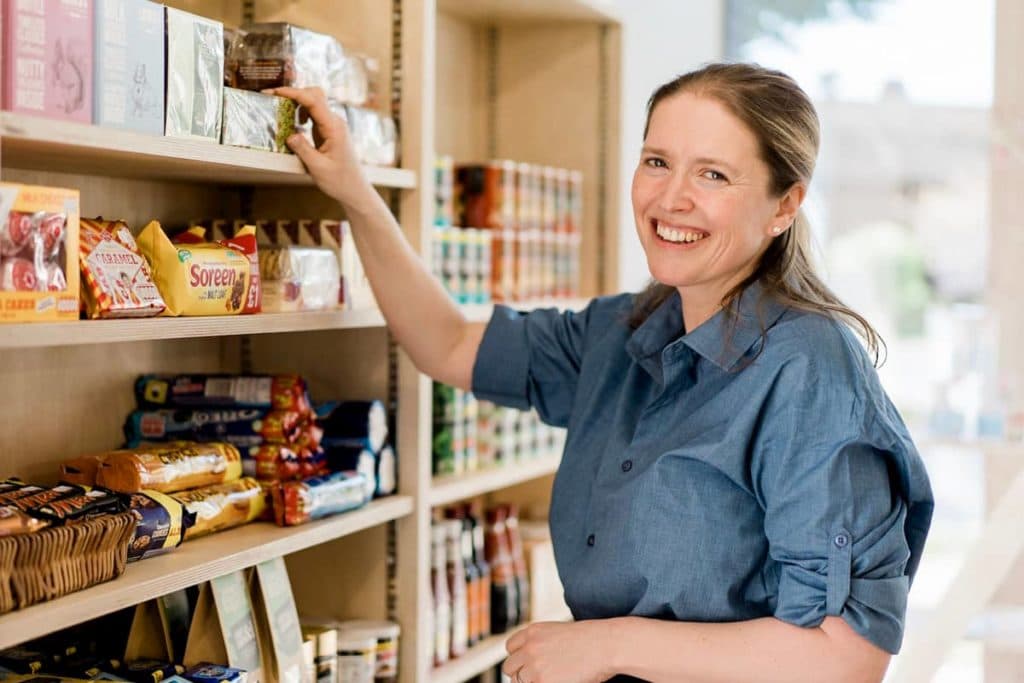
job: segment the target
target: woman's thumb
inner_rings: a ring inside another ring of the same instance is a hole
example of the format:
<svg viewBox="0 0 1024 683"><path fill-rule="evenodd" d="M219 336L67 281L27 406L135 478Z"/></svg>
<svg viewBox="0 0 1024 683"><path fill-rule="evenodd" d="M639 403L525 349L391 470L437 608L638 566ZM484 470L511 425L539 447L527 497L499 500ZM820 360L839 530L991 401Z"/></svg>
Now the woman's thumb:
<svg viewBox="0 0 1024 683"><path fill-rule="evenodd" d="M305 136L301 134L294 134L287 138L286 142L290 148L310 170L320 161L321 153L313 147L313 146Z"/></svg>

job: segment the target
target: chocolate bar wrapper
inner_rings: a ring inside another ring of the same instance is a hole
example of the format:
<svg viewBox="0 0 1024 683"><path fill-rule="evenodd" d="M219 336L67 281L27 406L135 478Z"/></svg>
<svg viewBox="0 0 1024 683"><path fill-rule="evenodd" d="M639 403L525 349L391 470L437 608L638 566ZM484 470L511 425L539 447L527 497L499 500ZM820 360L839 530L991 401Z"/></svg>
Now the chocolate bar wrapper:
<svg viewBox="0 0 1024 683"><path fill-rule="evenodd" d="M198 408L256 408L303 412L311 409L305 381L297 375L246 375L200 374L196 375L143 375L136 380L135 389L137 404L140 409L177 408L181 407Z"/></svg>
<svg viewBox="0 0 1024 683"><path fill-rule="evenodd" d="M46 505L51 502L61 499L85 493L88 489L80 486L68 484L63 484L43 489L27 495L20 496L14 500L10 501L10 505L22 511L25 511Z"/></svg>
<svg viewBox="0 0 1024 683"><path fill-rule="evenodd" d="M16 507L4 505L0 507L0 538L7 536L11 536L36 532L48 526L48 522L34 518Z"/></svg>
<svg viewBox="0 0 1024 683"><path fill-rule="evenodd" d="M222 135L222 144L280 153L291 153L285 142L295 131L296 109L294 101L272 95L231 88L224 88L224 117Z"/></svg>
<svg viewBox="0 0 1024 683"><path fill-rule="evenodd" d="M178 546L184 541L187 531L195 524L196 516L179 501L166 494L156 491L145 491L130 495L131 509L138 521L133 538L128 549L128 560L132 561L142 559L167 552Z"/></svg>
<svg viewBox="0 0 1024 683"><path fill-rule="evenodd" d="M93 516L115 514L128 510L128 502L125 496L120 495L114 492L101 489L94 489L82 494L56 500L43 506L25 511L31 515L55 525L83 520Z"/></svg>

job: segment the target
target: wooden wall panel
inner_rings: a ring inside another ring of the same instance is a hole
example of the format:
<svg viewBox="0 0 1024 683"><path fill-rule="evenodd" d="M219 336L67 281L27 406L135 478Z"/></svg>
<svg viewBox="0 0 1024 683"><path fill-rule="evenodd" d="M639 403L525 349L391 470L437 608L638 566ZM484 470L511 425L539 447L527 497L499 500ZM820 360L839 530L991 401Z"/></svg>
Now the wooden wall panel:
<svg viewBox="0 0 1024 683"><path fill-rule="evenodd" d="M72 188L79 189L82 217L101 216L111 219L123 219L136 233L151 220L158 220L168 228L184 227L192 219L236 215L239 210L239 189L192 183L176 183L101 176L88 176L51 172L4 168L3 181Z"/></svg>
<svg viewBox="0 0 1024 683"><path fill-rule="evenodd" d="M57 464L70 457L117 448L123 444L122 424L134 407L134 380L139 374L151 372L196 372L237 371L237 358L223 356L219 339L204 339L168 342L147 342L4 351L0 357L0 384L6 397L0 415L0 476L18 475L35 482L54 482L58 476Z"/></svg>
<svg viewBox="0 0 1024 683"><path fill-rule="evenodd" d="M452 156L456 163L478 162L487 160L488 147L487 94L488 62L487 54L488 28L441 13L438 17L438 32L436 50L436 70L437 108L435 130L435 143L438 154Z"/></svg>
<svg viewBox="0 0 1024 683"><path fill-rule="evenodd" d="M584 174L584 219L581 272L581 291L584 296L592 296L602 290L597 278L597 258L600 251L596 237L599 146L601 140L608 138L613 147L618 145L617 134L599 128L600 27L596 25L548 24L505 27L499 33L497 67L498 81L496 147L498 157L581 170Z"/></svg>
<svg viewBox="0 0 1024 683"><path fill-rule="evenodd" d="M250 338L253 371L272 373L298 373L307 379L312 397L316 401L347 399L357 400L368 399L387 399L387 333L381 329L369 329L254 336Z"/></svg>
<svg viewBox="0 0 1024 683"><path fill-rule="evenodd" d="M355 535L313 547L285 557L300 617L348 619L385 619L387 615L386 527L382 526L367 530Z"/></svg>

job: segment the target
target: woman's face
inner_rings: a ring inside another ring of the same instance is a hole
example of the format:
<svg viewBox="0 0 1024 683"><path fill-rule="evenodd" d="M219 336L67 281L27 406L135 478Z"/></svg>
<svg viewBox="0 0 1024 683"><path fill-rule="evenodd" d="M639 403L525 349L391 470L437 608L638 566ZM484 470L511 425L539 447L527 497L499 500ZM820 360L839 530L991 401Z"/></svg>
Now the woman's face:
<svg viewBox="0 0 1024 683"><path fill-rule="evenodd" d="M653 277L659 282L678 288L680 292L720 298L750 273L774 236L773 227L786 228L792 223L804 194L800 185L780 197L771 197L768 167L760 157L756 136L715 99L681 92L662 101L655 107L631 188L636 227Z"/></svg>

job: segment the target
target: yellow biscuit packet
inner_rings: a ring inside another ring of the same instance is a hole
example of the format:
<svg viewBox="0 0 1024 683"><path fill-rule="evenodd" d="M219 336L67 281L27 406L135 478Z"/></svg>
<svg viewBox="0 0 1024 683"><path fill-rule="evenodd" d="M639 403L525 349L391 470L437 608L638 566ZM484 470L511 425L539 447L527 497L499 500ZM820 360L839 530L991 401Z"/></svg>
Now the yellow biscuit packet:
<svg viewBox="0 0 1024 683"><path fill-rule="evenodd" d="M154 280L167 305L164 315L177 316L231 315L241 313L245 307L250 283L250 262L245 254L224 245L206 242L176 244L171 241L157 221L151 221L143 230L137 240L137 245L149 263Z"/></svg>

